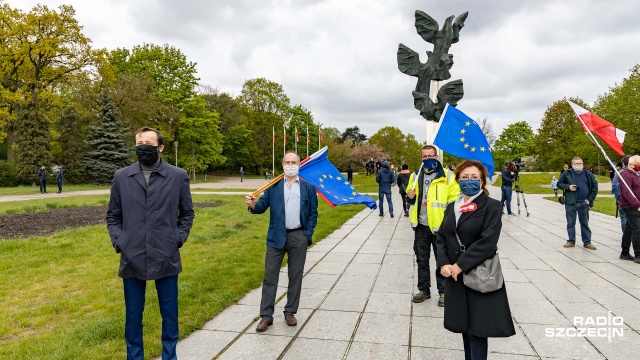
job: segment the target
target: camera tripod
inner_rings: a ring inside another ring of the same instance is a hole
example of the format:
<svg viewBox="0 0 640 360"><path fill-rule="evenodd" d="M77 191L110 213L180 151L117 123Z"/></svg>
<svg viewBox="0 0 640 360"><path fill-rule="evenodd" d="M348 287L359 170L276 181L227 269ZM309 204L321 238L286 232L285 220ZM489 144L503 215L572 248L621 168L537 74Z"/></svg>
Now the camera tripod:
<svg viewBox="0 0 640 360"><path fill-rule="evenodd" d="M526 202L525 196L520 183L519 172L515 172L514 174L513 189L516 193L517 198L518 214L520 214L521 213L520 208L520 194L522 194L522 198L526 213L527 217L529 217L530 213L528 212L528 208Z"/></svg>

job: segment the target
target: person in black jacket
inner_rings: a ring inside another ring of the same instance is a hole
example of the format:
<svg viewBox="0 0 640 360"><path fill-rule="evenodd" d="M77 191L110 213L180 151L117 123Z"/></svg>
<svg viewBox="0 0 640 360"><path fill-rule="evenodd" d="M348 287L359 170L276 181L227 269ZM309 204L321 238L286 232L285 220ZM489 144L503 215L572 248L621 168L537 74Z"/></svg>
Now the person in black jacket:
<svg viewBox="0 0 640 360"><path fill-rule="evenodd" d="M351 183L353 183L353 168L352 170L351 165L348 165L347 174L347 181Z"/></svg>
<svg viewBox="0 0 640 360"><path fill-rule="evenodd" d="M512 184L514 179L511 170L510 172L511 165L511 161L506 161L503 169L501 174L502 178L502 182L501 191L502 193L501 202L503 210L506 202L506 205L508 216L516 216L511 210L512 190Z"/></svg>
<svg viewBox="0 0 640 360"><path fill-rule="evenodd" d="M505 284L497 291L483 293L467 288L464 284L464 276L479 265L496 254L502 224L500 202L489 197L486 187L487 172L482 163L474 160L466 160L457 167L455 173L461 192L456 201L447 206L442 224L437 233L437 265L445 278L444 319L444 327L451 332L462 334L465 354L465 359L487 359L488 351L488 337L509 337L516 334L511 314ZM466 249L463 253L458 242L457 236Z"/></svg>
<svg viewBox="0 0 640 360"><path fill-rule="evenodd" d="M594 175L589 171L584 169L583 160L579 157L572 158L572 168L563 173L558 181L558 188L565 191L565 208L567 223L568 240L563 247L570 248L575 246L575 237L576 213L580 223L582 240L584 249L596 250L596 248L591 242L591 231L589 227L589 212L594 202L598 192L598 183Z"/></svg>
<svg viewBox="0 0 640 360"><path fill-rule="evenodd" d="M401 172L397 175L397 183L400 195L401 195L403 203L404 216L408 218L409 214L406 197L407 193L407 189L409 182L409 180L411 173L407 164L403 164L401 168Z"/></svg>
<svg viewBox="0 0 640 360"><path fill-rule="evenodd" d="M61 167L57 167L56 170L56 180L58 187L58 192L56 193L61 193L62 191L62 184L64 175L62 170Z"/></svg>
<svg viewBox="0 0 640 360"><path fill-rule="evenodd" d="M40 192L43 193L47 193L46 189L47 183L47 173L46 169L44 165L42 165L40 169L38 171L38 176L40 187Z"/></svg>
<svg viewBox="0 0 640 360"><path fill-rule="evenodd" d="M389 209L389 213L392 218L394 217L392 200L391 197L391 184L394 183L394 177L393 173L390 169L387 161L385 161L380 165L382 166L381 170L377 173L376 178L376 182L379 183L379 209L380 211L379 216L384 216L384 197L386 196Z"/></svg>

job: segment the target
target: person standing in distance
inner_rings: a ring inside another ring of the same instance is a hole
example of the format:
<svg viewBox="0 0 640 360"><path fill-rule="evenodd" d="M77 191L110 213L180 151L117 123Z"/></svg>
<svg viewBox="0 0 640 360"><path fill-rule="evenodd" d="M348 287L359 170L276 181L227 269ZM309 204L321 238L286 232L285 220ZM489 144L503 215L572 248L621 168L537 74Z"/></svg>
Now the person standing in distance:
<svg viewBox="0 0 640 360"><path fill-rule="evenodd" d="M414 249L418 271L418 293L413 296L412 301L418 303L430 298L430 288L431 284L429 258L431 249L433 249L434 257L437 262L436 234L442 223L447 205L455 201L460 193L460 188L455 179L455 174L449 170L445 170L438 160L438 149L432 145L426 145L421 149L422 169L410 175L407 194L410 211L410 223L414 230ZM438 306L444 307L445 284L444 277L436 266L435 274L439 296Z"/></svg>
<svg viewBox="0 0 640 360"><path fill-rule="evenodd" d="M353 168L352 170L351 165L348 165L347 174L347 180L349 183L353 183Z"/></svg>
<svg viewBox="0 0 640 360"><path fill-rule="evenodd" d="M558 181L558 188L565 191L565 208L567 223L568 239L564 247L569 248L575 246L575 237L576 213L580 222L582 242L585 249L596 250L596 248L591 242L591 231L588 224L590 207L592 207L598 192L598 183L595 177L591 172L584 170L583 161L579 156L572 159L572 168L563 172Z"/></svg>
<svg viewBox="0 0 640 360"><path fill-rule="evenodd" d="M242 181L243 183L244 173L243 167L240 167L240 171L239 171L241 179L241 183Z"/></svg>
<svg viewBox="0 0 640 360"><path fill-rule="evenodd" d="M172 166L161 159L159 155L164 148L164 138L160 131L147 127L143 127L134 133L138 162L116 171L112 180L111 193L106 220L112 244L116 252L121 254L118 275L123 278L126 313L125 338L128 359L144 359L143 332L142 318L145 301L145 288L148 280L155 281L162 320L162 360L177 359L176 350L179 335L178 320L178 275L182 270L179 248L186 242L195 216L193 208L188 175L185 170Z"/></svg>
<svg viewBox="0 0 640 360"><path fill-rule="evenodd" d="M58 194L62 192L62 189L63 175L64 177L63 172L60 166L59 165L56 169L56 179L58 187Z"/></svg>
<svg viewBox="0 0 640 360"><path fill-rule="evenodd" d="M285 323L289 326L297 326L295 315L299 306L303 273L307 249L312 243L312 238L317 221L318 211L318 203L315 186L299 178L298 174L300 163L300 159L296 152L287 152L283 158L282 165L285 174L284 178L266 190L263 195L258 201L250 194L246 196L246 203L251 214L262 214L270 207L270 222L267 237L267 244L265 260L265 268L260 309L261 320L255 330L261 332L266 331L273 322L274 307L281 265L285 254L288 254L288 279L287 302L284 308Z"/></svg>
<svg viewBox="0 0 640 360"><path fill-rule="evenodd" d="M46 169L44 165L42 165L40 169L38 171L38 176L40 187L40 192L43 193L47 193L46 189L47 183L47 173Z"/></svg>
<svg viewBox="0 0 640 360"><path fill-rule="evenodd" d="M394 216L393 205L391 197L391 184L394 183L394 177L393 173L390 169L387 161L384 161L381 166L383 166L381 170L377 172L376 181L379 185L379 216L382 217L384 216L384 199L386 195L388 205L390 217L393 218Z"/></svg>
<svg viewBox="0 0 640 360"><path fill-rule="evenodd" d="M501 174L502 178L501 195L501 203L504 210L505 202L508 216L516 216L511 210L512 191L513 175L510 170L511 166L511 162L507 161L506 162Z"/></svg>

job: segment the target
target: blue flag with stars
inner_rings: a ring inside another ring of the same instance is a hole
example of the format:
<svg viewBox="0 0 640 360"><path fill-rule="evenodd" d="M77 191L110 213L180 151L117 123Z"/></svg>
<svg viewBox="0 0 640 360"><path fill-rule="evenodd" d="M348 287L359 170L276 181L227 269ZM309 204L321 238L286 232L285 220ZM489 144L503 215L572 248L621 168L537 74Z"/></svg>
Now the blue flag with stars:
<svg viewBox="0 0 640 360"><path fill-rule="evenodd" d="M495 172L493 157L485 135L479 125L472 119L459 110L449 104L447 104L441 117L438 130L434 139L433 143L444 151L460 158L467 159L477 160L483 163L487 170L490 180Z"/></svg>
<svg viewBox="0 0 640 360"><path fill-rule="evenodd" d="M316 187L318 192L331 207L338 205L353 204L364 204L373 210L377 208L376 200L368 196L360 194L356 191L352 185L336 168L329 160L327 156L329 148L325 148L310 157L312 158L302 165L299 170L299 176Z"/></svg>

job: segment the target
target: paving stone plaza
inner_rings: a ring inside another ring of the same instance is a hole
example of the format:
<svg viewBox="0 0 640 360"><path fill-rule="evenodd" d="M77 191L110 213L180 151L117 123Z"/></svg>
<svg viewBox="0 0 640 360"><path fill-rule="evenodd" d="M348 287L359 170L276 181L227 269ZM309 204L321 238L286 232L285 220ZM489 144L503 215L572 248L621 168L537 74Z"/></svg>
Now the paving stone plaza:
<svg viewBox="0 0 640 360"><path fill-rule="evenodd" d="M261 292L260 288L255 289L178 344L179 359L464 359L461 335L451 333L443 328L443 310L437 306L437 296L418 304L411 303L417 276L413 252L413 231L406 216L379 217L378 212L364 209L325 239L316 239L316 244L308 250L300 308L297 314L298 327L287 327L282 316L287 282L286 268L282 268L273 326L263 333L256 333ZM575 248L563 248L566 238L566 223L564 209L560 203L544 200L542 195L526 194L530 214L527 218L522 203L520 216L504 217L499 249L511 309L517 333L513 338L489 338L489 359L636 359L640 340L640 265L619 259L621 232L619 219L591 211L590 223L593 243L598 249L594 251L582 248L579 236ZM394 188L394 208L401 209L401 199ZM500 197L500 188L490 187L492 197ZM513 210L518 211L514 193ZM438 293L432 286L432 295Z"/></svg>

